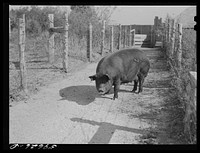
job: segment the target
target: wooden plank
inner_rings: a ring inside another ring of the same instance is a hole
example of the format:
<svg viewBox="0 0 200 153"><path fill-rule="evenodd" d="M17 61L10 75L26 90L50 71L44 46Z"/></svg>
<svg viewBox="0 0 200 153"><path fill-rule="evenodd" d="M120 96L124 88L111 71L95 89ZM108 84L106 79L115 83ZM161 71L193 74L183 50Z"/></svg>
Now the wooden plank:
<svg viewBox="0 0 200 153"><path fill-rule="evenodd" d="M147 39L135 39L135 41L146 41ZM150 40L148 40L148 41L149 41Z"/></svg>
<svg viewBox="0 0 200 153"><path fill-rule="evenodd" d="M49 30L49 32L53 34L53 33L57 32L55 33L61 33L65 32L65 28L63 27L50 27Z"/></svg>
<svg viewBox="0 0 200 153"><path fill-rule="evenodd" d="M134 43L137 44L150 44L150 42L149 41L143 42L145 41L138 41Z"/></svg>
<svg viewBox="0 0 200 153"><path fill-rule="evenodd" d="M145 35L143 34L135 34L135 38L138 39L136 38L141 39L146 39L147 37L146 33Z"/></svg>

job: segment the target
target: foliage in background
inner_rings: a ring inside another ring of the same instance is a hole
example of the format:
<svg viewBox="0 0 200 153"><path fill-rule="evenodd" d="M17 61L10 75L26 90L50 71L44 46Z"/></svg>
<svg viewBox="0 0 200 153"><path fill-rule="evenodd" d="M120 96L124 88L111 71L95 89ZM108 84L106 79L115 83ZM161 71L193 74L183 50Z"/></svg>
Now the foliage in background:
<svg viewBox="0 0 200 153"><path fill-rule="evenodd" d="M98 6L100 7L81 5L70 6L71 12L70 10L68 21L69 19L69 43L72 50L75 46L75 50L80 50L78 49L82 48L86 49L86 40L88 33L88 29L89 23L91 23L93 27L93 51L97 53L100 49L101 36L102 22L104 20L106 20L106 25L108 24L111 15L115 9L115 7L104 7ZM26 20L26 29L27 37L31 37L35 38L39 36L44 32L48 30L49 27L48 14L54 14L54 27L63 26L64 22L64 16L63 11L61 11L59 7L43 7L43 8L36 6L31 6L30 8L26 7L22 7L18 9L14 10L11 10L9 16L11 19L11 27L12 31L13 29L18 27L17 18L19 18L24 14L25 14ZM108 34L109 28L110 27L106 26L106 29L106 30ZM109 35L106 35L106 39L109 40Z"/></svg>

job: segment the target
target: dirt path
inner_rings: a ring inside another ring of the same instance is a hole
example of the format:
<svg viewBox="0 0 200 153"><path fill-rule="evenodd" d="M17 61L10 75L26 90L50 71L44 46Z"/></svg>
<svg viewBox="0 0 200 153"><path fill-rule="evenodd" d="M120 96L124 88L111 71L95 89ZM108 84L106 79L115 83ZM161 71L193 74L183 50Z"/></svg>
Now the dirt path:
<svg viewBox="0 0 200 153"><path fill-rule="evenodd" d="M170 85L171 77L166 67L166 62L163 57L162 52L158 49L144 49L147 53L151 62L151 67L150 72L144 83L143 93L138 94L134 94L130 92L133 88L131 84L121 85L121 90L119 93L119 99L113 101L109 98L113 97L113 91L104 97L100 97L96 91L95 84L87 77L90 75L94 75L97 63L88 64L86 68L73 74L66 79L43 88L39 93L31 97L26 103L22 102L19 104L9 108L9 139L10 143L49 143L58 144L79 143L90 144L94 143L111 144L115 143L132 144L174 144L181 143L171 137L170 132L171 115L173 114L176 97L174 89Z"/></svg>

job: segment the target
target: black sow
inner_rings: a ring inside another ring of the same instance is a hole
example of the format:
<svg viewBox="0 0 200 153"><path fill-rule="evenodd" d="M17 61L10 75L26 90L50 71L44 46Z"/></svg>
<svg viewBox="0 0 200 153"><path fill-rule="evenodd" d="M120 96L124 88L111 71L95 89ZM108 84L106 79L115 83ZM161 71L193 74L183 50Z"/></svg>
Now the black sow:
<svg viewBox="0 0 200 153"><path fill-rule="evenodd" d="M98 64L96 70L96 74L88 77L92 80L95 80L96 84L97 92L98 90L99 94L103 95L109 92L113 85L114 87L114 95L113 100L118 97L118 92L120 88L120 84L134 81L134 86L132 92L135 92L137 89L137 85L139 82L139 89L138 93L142 92L143 88L143 84L144 80L148 73L150 68L150 63L147 57L144 52L139 49L133 48L135 49L128 49L120 50L109 55L101 59Z"/></svg>

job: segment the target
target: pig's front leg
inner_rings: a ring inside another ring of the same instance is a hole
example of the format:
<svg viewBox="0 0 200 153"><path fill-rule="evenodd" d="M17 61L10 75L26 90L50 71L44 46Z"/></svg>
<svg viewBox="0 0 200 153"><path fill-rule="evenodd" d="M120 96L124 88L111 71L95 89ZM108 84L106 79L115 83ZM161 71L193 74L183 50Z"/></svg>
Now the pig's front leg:
<svg viewBox="0 0 200 153"><path fill-rule="evenodd" d="M116 81L115 79L113 85L114 83L114 95L113 100L115 100L115 98L118 98L118 92L120 88L120 83L121 83L120 79L116 79Z"/></svg>

